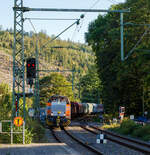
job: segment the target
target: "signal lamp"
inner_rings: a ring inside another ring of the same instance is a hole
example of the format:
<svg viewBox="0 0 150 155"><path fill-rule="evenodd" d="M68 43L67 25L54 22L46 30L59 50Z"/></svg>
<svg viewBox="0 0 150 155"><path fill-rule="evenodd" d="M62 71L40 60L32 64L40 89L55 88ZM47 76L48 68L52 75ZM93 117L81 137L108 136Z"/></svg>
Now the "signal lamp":
<svg viewBox="0 0 150 155"><path fill-rule="evenodd" d="M36 78L36 59L34 58L28 58L26 62L27 76L28 79Z"/></svg>

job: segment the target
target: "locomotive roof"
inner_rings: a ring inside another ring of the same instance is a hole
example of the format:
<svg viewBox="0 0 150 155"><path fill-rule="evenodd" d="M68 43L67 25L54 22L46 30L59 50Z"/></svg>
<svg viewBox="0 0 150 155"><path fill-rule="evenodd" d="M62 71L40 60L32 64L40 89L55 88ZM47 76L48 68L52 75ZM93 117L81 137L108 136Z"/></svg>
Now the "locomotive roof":
<svg viewBox="0 0 150 155"><path fill-rule="evenodd" d="M49 100L50 101L51 100L60 98L61 99L66 99L68 103L69 101L68 97L61 95L54 95L50 97Z"/></svg>

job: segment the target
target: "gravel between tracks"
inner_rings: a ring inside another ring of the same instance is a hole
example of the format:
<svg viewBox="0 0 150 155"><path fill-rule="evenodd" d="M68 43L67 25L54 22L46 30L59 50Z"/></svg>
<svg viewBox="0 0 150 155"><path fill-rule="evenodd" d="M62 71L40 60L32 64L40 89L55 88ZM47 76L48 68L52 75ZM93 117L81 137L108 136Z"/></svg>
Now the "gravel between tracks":
<svg viewBox="0 0 150 155"><path fill-rule="evenodd" d="M94 153L89 150L83 146L82 146L77 142L74 140L63 131L63 130L58 129L55 131L55 135L56 133L58 137L65 143L70 147L76 151L77 151L77 155L96 155L96 153Z"/></svg>
<svg viewBox="0 0 150 155"><path fill-rule="evenodd" d="M101 152L105 155L142 155L144 154L136 151L123 146L115 143L108 140L107 143L108 144L96 144L96 135L93 134L85 130L80 127L68 127L69 132L76 136L77 137L78 137L92 146L93 146L99 150L101 150Z"/></svg>
<svg viewBox="0 0 150 155"><path fill-rule="evenodd" d="M143 141L142 141L128 137L123 136L117 137L120 136L112 132L104 130L103 133L104 133L108 136L107 137L120 142L123 143L128 144L126 145L130 145L136 148L137 147L139 149L147 151L144 153L149 154L150 154L150 144ZM101 132L97 130L97 129L86 126L86 128L91 130L97 133L99 133Z"/></svg>

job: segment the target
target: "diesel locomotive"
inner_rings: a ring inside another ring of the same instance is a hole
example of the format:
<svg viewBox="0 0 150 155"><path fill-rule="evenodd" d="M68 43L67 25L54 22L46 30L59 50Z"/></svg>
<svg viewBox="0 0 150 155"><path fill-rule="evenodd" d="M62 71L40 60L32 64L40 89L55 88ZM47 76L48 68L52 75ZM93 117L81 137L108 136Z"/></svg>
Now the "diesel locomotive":
<svg viewBox="0 0 150 155"><path fill-rule="evenodd" d="M60 95L54 95L50 97L46 105L45 109L45 111L43 107L41 110L40 117L40 119L42 123L45 119L46 124L50 127L63 127L68 126L71 122L71 118L76 118L81 117L85 115L98 114L103 113L103 106L102 104L90 103L81 103L69 101L68 97ZM43 112L44 111L46 112Z"/></svg>
<svg viewBox="0 0 150 155"><path fill-rule="evenodd" d="M58 95L54 95L50 97L47 104L46 109L46 124L49 126L54 126L52 127L57 126L55 127L62 126L67 126L71 123L70 119L71 121L71 105L69 99L65 96Z"/></svg>

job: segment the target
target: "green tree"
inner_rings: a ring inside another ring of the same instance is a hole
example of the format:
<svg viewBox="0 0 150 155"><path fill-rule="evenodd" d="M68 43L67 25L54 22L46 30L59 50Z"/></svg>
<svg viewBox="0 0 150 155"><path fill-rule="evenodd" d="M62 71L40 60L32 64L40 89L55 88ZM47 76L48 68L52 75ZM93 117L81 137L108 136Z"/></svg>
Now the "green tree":
<svg viewBox="0 0 150 155"><path fill-rule="evenodd" d="M106 111L112 113L118 110L119 105L125 105L127 114L133 114L138 115L142 112L143 92L143 88L144 86L142 81L146 81L147 84L149 66L150 64L149 59L150 57L148 53L144 52L140 49L149 49L150 45L148 36L148 32L136 48L138 48L138 52L135 50L125 62L121 62L120 57L120 15L113 13L108 13L105 15L99 15L97 19L93 22L89 24L88 34L86 32L86 39L90 46L91 45L94 52L96 56L96 60L97 64L99 77L102 82L103 87L102 92L103 103L105 104ZM131 8L131 13L124 13L124 23L149 23L150 21L149 5L147 0L138 0L140 1L132 0L128 0L124 3L112 6L110 9L115 10L119 10L124 9ZM125 25L124 29L125 43L125 56L131 50L140 39L143 33L147 30L147 26L140 26L131 24L133 25ZM149 89L148 84L147 87Z"/></svg>
<svg viewBox="0 0 150 155"><path fill-rule="evenodd" d="M99 76L98 78L97 70L95 66L92 66L87 74L83 76L80 80L79 84L81 89L80 92L81 90L81 102L89 102L98 103L100 102L101 88L102 90L100 83Z"/></svg>
<svg viewBox="0 0 150 155"><path fill-rule="evenodd" d="M0 85L0 120L10 119L11 115L11 105L12 97L9 86L7 84L3 83L1 84Z"/></svg>
<svg viewBox="0 0 150 155"><path fill-rule="evenodd" d="M40 103L44 105L45 104L46 104L50 96L57 94L58 95L62 95L66 96L71 100L73 100L73 95L71 83L67 81L65 77L62 75L58 73L51 73L50 75L46 76L41 79L40 80Z"/></svg>

